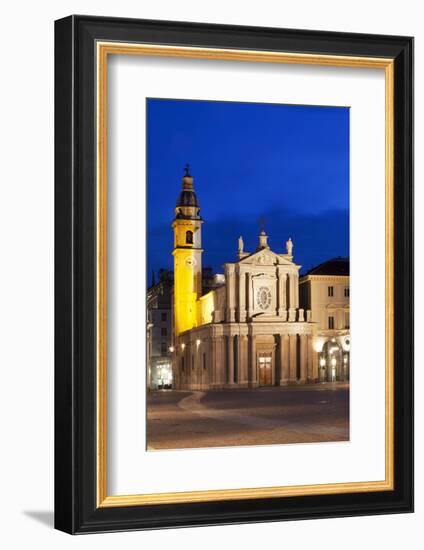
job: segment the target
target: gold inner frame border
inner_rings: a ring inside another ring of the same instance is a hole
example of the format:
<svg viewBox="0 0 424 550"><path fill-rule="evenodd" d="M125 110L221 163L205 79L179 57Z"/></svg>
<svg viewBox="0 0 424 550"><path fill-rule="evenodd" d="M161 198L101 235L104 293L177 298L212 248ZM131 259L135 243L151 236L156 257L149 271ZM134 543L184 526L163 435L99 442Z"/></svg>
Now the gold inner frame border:
<svg viewBox="0 0 424 550"><path fill-rule="evenodd" d="M156 45L149 44L97 41L96 46L97 80L96 98L97 102L97 175L96 179L97 195L97 253L96 257L97 275L97 326L96 347L97 411L96 433L97 507L113 507L251 499L382 491L394 490L394 276L394 65L394 60L390 58L380 58L245 50ZM385 73L385 476L385 480L356 482L211 490L178 492L119 495L109 496L107 490L107 64L109 55L127 55L205 59L344 67L384 69Z"/></svg>

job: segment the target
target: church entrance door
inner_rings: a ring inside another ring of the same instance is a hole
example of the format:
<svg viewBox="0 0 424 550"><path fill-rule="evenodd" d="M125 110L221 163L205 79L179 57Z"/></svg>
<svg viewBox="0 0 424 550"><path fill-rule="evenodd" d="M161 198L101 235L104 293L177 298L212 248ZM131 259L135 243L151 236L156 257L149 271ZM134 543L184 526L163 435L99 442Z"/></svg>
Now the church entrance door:
<svg viewBox="0 0 424 550"><path fill-rule="evenodd" d="M261 386L272 385L272 353L260 353L258 356L259 381L259 385Z"/></svg>

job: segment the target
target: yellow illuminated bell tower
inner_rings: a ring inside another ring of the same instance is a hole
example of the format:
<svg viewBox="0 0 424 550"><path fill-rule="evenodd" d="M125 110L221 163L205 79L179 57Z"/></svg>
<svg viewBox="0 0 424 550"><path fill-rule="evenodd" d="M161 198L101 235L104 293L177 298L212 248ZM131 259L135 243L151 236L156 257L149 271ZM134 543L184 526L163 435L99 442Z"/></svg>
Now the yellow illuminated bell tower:
<svg viewBox="0 0 424 550"><path fill-rule="evenodd" d="M202 290L202 269L201 260L202 256L201 233L201 226L203 222L199 214L200 210L196 195L193 186L193 179L190 173L188 164L185 166L185 174L182 180L182 190L178 198L175 213L175 218L172 225L174 232L174 328L176 336L196 326L197 318L196 301L200 298Z"/></svg>

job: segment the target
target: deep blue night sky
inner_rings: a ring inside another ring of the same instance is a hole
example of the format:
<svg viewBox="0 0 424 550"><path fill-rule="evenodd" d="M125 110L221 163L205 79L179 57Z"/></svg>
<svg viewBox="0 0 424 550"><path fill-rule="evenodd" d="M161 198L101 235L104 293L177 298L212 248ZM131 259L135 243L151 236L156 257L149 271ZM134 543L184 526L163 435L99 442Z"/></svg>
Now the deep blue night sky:
<svg viewBox="0 0 424 550"><path fill-rule="evenodd" d="M173 269L172 248L173 244L172 223L176 201L180 191L184 165L189 162L204 222L202 229L204 267L210 266L217 272L222 272L222 263L236 260L238 236L243 236L246 251L253 251L257 248L260 218L265 218L269 245L275 252L285 252L285 242L290 236L294 244L294 261L303 266L302 272L332 257L349 255L349 109L342 107L323 107L181 100L147 99L147 116L148 248L147 255L150 284L152 269L156 272L161 268Z"/></svg>

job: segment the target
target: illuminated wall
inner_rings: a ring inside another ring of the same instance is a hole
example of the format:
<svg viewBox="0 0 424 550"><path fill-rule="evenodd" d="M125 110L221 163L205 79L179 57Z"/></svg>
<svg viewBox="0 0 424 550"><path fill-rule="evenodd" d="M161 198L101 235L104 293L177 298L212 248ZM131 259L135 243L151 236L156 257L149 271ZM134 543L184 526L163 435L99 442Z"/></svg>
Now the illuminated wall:
<svg viewBox="0 0 424 550"><path fill-rule="evenodd" d="M199 299L197 303L197 322L198 326L210 323L212 322L212 315L215 308L215 291L210 291Z"/></svg>
<svg viewBox="0 0 424 550"><path fill-rule="evenodd" d="M182 332L189 330L197 325L197 301L201 294L201 220L177 219L173 223L174 231L174 249L173 253L174 259L174 313L175 333L177 336Z"/></svg>

